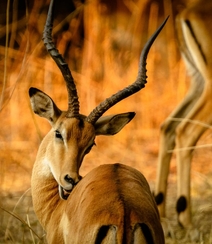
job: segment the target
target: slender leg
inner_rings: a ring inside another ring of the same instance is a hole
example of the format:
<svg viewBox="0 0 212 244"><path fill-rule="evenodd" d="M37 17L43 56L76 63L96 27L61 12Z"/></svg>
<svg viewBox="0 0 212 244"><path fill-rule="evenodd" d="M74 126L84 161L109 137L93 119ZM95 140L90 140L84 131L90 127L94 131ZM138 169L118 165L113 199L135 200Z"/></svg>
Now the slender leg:
<svg viewBox="0 0 212 244"><path fill-rule="evenodd" d="M176 130L181 122L180 118L181 119L185 118L190 111L192 109L202 93L204 85L204 83L197 73L193 78L191 82L190 90L185 98L181 103L165 121L161 127L160 142L159 149L158 166L156 183L155 194L156 203L157 203L159 211L161 217L165 217L165 204L167 188L167 183L169 171L171 156L172 158L172 153L168 153L169 150L173 150L175 147L176 134Z"/></svg>
<svg viewBox="0 0 212 244"><path fill-rule="evenodd" d="M177 177L178 183L178 193L177 210L179 218L179 223L186 227L191 223L190 204L190 172L193 148L201 136L207 128L204 124L212 125L212 88L211 84L212 70L211 72L212 62L211 36L210 29L211 17L212 1L199 1L195 4L188 5L176 18L176 32L178 40L178 44L187 69L191 78L191 83L190 90L185 99L164 123L161 128L161 135L159 156L157 180L156 183L156 201L158 205L161 216L165 216L165 202L167 181L171 156L173 156L166 151L174 149L176 145L177 163L177 167L178 173ZM194 121L199 121L199 124Z"/></svg>
<svg viewBox="0 0 212 244"><path fill-rule="evenodd" d="M166 152L170 149L173 149L175 145L174 135L174 131L170 131L170 133L169 134L165 132L164 128L166 124L169 121L165 121L161 128L161 132L160 147L159 156L158 161L159 159L158 165L156 182L155 195L155 199L158 206L158 209L161 217L165 217L165 204L167 188L167 183L169 171L170 163L171 158L172 154ZM169 143L165 142L169 141Z"/></svg>
<svg viewBox="0 0 212 244"><path fill-rule="evenodd" d="M210 89L206 88L205 91L194 108L189 114L186 120L181 123L177 129L176 136L177 161L178 179L178 198L177 205L178 219L180 224L185 227L191 225L191 215L190 211L191 207L190 200L190 172L192 156L193 149L188 148L195 146L198 140L208 127L200 123L203 123L208 125L212 125L212 113L209 111L212 111L212 101L211 99L212 95Z"/></svg>

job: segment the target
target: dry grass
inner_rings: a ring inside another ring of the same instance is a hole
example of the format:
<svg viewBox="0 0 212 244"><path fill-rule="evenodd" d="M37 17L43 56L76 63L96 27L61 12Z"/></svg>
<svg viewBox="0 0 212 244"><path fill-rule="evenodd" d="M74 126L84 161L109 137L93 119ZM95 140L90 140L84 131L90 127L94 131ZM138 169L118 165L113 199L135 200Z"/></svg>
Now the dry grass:
<svg viewBox="0 0 212 244"><path fill-rule="evenodd" d="M1 127L0 138L0 182L1 186L0 211L0 243L43 243L43 232L33 212L30 193L30 181L31 171L38 147L42 138L50 128L48 122L44 121L33 114L29 106L28 90L31 85L41 89L50 95L61 109L66 109L67 98L65 85L56 66L45 53L42 43L37 40L41 38L41 33L45 19L46 11L38 11L44 7L38 4L42 1L38 1L22 20L29 18L29 28L16 33L6 46L0 46L0 65L0 86L1 102L0 123ZM86 19L85 30L84 49L75 45L70 46L71 54L66 51L72 31L79 27L79 18L73 19L73 15L66 18L71 22L69 31L63 32L59 30L63 22L57 21L56 29L58 34L57 45L71 60L68 59L74 71L73 75L77 83L82 113L86 114L102 100L135 80L137 71L139 53L143 44L164 18L159 17L159 5L138 0L137 5L128 5L127 18L125 12L109 17L105 13L105 6L101 6L101 15L92 10L99 3L94 1L94 5L86 7L84 14ZM172 25L173 21L172 15L169 21L152 48L148 58L148 82L145 89L115 106L108 113L135 111L137 116L124 130L114 137L103 137L97 138L97 145L85 159L81 169L81 174L84 175L93 168L102 163L112 163L118 161L132 166L143 172L153 189L156 175L159 135L159 129L162 122L185 95L188 85L184 64L180 60ZM171 237L167 237L167 243L212 243L212 226L211 222L212 212L211 200L212 190L212 170L209 164L212 154L211 147L195 149L192 172L192 192L193 216L194 228L187 230L183 230L177 225L176 214L174 209L176 196L176 169L175 158L173 158L170 170L167 209L167 218L163 222ZM209 130L198 143L205 145L211 144L211 131ZM14 41L19 43L19 48L15 50ZM14 19L13 23L23 23ZM11 30L4 29L6 33ZM115 21L115 25L111 24Z"/></svg>

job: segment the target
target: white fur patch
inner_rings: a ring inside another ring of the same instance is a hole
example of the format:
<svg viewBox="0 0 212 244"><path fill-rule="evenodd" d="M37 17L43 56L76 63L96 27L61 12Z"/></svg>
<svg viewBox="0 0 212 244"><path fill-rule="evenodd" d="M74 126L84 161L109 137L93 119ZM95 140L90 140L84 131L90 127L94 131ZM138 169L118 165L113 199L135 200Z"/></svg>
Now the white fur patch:
<svg viewBox="0 0 212 244"><path fill-rule="evenodd" d="M46 158L45 157L42 161L42 168L40 173L44 176L48 177L53 174L54 175L51 171L52 171L50 166L51 162Z"/></svg>

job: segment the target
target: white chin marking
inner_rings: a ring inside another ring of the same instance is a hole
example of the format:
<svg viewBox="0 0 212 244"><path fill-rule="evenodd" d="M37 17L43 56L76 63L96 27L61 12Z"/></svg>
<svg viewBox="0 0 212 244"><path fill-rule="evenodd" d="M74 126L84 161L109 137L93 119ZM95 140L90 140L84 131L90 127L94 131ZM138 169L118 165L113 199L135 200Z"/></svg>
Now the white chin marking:
<svg viewBox="0 0 212 244"><path fill-rule="evenodd" d="M69 195L71 195L66 191L65 191L63 187L59 185L58 187L59 191L59 195L62 200L67 200Z"/></svg>

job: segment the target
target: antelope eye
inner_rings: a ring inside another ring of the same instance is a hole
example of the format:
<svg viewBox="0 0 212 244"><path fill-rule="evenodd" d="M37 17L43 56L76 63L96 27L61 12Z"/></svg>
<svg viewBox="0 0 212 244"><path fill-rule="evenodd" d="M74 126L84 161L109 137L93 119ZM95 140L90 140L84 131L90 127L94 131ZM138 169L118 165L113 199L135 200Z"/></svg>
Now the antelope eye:
<svg viewBox="0 0 212 244"><path fill-rule="evenodd" d="M61 140L63 140L63 138L61 134L57 129L55 132L55 137Z"/></svg>

